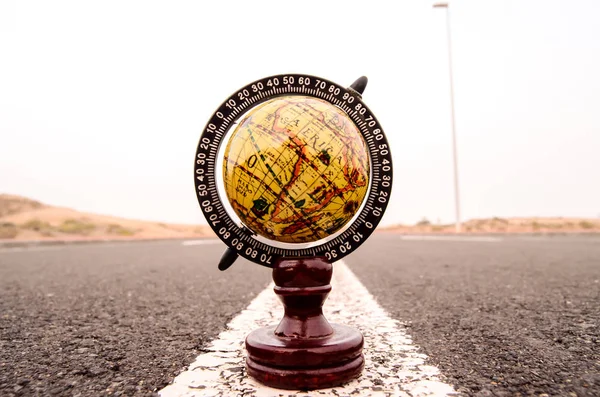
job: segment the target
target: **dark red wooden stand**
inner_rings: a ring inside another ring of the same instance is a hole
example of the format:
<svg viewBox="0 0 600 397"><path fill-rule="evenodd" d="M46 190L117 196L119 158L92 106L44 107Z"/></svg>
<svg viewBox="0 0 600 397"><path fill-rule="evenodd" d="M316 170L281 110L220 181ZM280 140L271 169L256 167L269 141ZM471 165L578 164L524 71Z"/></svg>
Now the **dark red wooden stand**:
<svg viewBox="0 0 600 397"><path fill-rule="evenodd" d="M323 258L284 258L277 262L273 270L274 290L284 304L285 314L278 326L265 327L251 332L246 339L246 346L248 357L246 362L249 375L269 386L284 389L315 389L336 386L344 383L360 374L364 365L364 358L362 354L363 338L361 333L350 327L337 324L330 324L323 315L322 306L331 289L332 265Z"/></svg>

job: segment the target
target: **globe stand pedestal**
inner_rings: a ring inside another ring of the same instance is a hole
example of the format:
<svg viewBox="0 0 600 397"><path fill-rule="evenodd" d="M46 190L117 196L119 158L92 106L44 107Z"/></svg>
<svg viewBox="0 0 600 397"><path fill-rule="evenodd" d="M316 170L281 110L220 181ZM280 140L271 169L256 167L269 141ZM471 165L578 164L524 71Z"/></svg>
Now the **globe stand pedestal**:
<svg viewBox="0 0 600 397"><path fill-rule="evenodd" d="M323 258L281 258L273 268L274 290L283 303L285 312L283 318L277 327L265 327L251 332L246 339L246 347L248 354L246 363L248 374L268 386L284 389L316 389L340 385L359 375L364 367L364 358L362 354L363 340L362 334L351 327L329 323L323 315L322 306L331 289L332 265Z"/></svg>

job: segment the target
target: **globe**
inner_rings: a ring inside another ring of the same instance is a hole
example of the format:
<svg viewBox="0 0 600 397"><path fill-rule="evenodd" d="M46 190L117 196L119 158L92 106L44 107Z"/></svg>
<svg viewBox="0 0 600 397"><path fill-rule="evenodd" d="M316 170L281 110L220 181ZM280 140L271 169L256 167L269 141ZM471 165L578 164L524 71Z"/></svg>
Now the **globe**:
<svg viewBox="0 0 600 397"><path fill-rule="evenodd" d="M368 191L370 166L366 142L357 127L343 111L330 103L313 97L292 95L271 99L250 110L231 133L224 152L223 173L224 189L228 200L239 219L253 232L271 240L287 243L308 243L326 238L342 228L351 220L358 210Z"/></svg>

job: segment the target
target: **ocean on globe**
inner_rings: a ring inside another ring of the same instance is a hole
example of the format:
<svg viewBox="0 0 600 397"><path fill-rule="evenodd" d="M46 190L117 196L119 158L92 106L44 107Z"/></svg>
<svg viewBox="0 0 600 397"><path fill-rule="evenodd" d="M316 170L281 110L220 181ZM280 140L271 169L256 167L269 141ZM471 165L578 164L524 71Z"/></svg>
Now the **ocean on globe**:
<svg viewBox="0 0 600 397"><path fill-rule="evenodd" d="M284 96L272 99L257 106L247 113L232 132L224 152L223 174L225 193L233 209L242 222L254 232L266 238L285 243L304 243L317 241L332 235L350 221L359 208L368 191L369 179L369 158L366 144L363 137L354 123L342 110L327 102L316 98L304 96Z"/></svg>

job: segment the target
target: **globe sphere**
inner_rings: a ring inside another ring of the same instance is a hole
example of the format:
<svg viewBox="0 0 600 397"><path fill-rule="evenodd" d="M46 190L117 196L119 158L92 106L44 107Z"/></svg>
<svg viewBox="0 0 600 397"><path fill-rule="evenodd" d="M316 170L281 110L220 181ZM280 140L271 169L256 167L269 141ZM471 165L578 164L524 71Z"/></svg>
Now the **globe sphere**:
<svg viewBox="0 0 600 397"><path fill-rule="evenodd" d="M366 143L358 128L342 110L326 101L312 97L293 95L274 98L257 106L247 113L231 133L224 152L223 175L224 187L227 198L237 216L250 230L268 239L286 243L305 243L318 241L334 234L350 221L360 207L368 191L370 166Z"/></svg>

